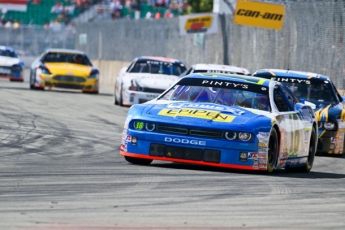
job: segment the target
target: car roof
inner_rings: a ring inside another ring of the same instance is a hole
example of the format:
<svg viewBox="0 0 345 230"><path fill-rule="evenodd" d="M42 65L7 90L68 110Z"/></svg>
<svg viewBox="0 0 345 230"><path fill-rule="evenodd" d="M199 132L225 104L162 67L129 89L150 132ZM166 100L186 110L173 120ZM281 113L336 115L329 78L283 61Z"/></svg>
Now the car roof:
<svg viewBox="0 0 345 230"><path fill-rule="evenodd" d="M236 74L232 74L212 73L193 73L189 75L188 75L182 78L195 78L211 80L216 82L218 80L228 81L235 82L243 84L254 84L259 85L257 84L267 87L269 87L271 81L272 80L263 78L251 76Z"/></svg>
<svg viewBox="0 0 345 230"><path fill-rule="evenodd" d="M65 53L81 54L84 54L85 56L85 52L78 50L70 49L54 48L50 48L46 50L46 53L50 52Z"/></svg>
<svg viewBox="0 0 345 230"><path fill-rule="evenodd" d="M15 50L11 47L7 46L0 46L1 51L2 50L6 50L13 51Z"/></svg>
<svg viewBox="0 0 345 230"><path fill-rule="evenodd" d="M182 63L183 65L182 61L175 59L166 57L156 56L140 56L142 57L138 57L137 60L149 60L160 61L165 62L178 63Z"/></svg>
<svg viewBox="0 0 345 230"><path fill-rule="evenodd" d="M195 70L209 70L222 71L226 71L240 73L249 74L250 72L249 70L242 67L240 67L229 65L212 64L208 64L198 63L199 64L194 64L193 66Z"/></svg>
<svg viewBox="0 0 345 230"><path fill-rule="evenodd" d="M330 78L326 76L319 74L311 72L297 71L292 70L276 69L259 69L261 70L257 70L253 75L254 76L265 77L265 78L269 76L272 77L284 77L289 78L308 79L315 79L326 80L330 80Z"/></svg>

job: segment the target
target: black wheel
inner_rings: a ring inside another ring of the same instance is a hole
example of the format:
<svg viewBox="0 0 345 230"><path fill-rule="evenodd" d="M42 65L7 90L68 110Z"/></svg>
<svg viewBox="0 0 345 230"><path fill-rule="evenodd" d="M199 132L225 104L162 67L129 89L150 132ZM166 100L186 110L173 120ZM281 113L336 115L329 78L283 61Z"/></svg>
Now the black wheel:
<svg viewBox="0 0 345 230"><path fill-rule="evenodd" d="M116 84L115 82L114 96L114 105L119 105L119 103L116 96Z"/></svg>
<svg viewBox="0 0 345 230"><path fill-rule="evenodd" d="M123 106L123 102L122 93L122 89L123 89L121 85L120 92L119 105L122 106Z"/></svg>
<svg viewBox="0 0 345 230"><path fill-rule="evenodd" d="M273 172L276 166L278 158L278 147L279 145L278 136L277 132L275 128L272 128L269 139L268 148L268 157L267 172L269 172L269 173Z"/></svg>
<svg viewBox="0 0 345 230"><path fill-rule="evenodd" d="M148 165L154 160L145 159L137 158L126 156L125 157L126 161L128 161L130 163L140 165Z"/></svg>
<svg viewBox="0 0 345 230"><path fill-rule="evenodd" d="M318 139L316 132L315 127L312 127L312 131L311 134L309 147L308 156L306 164L306 166L302 168L302 171L307 172L309 172L311 169L313 165L314 160L317 146L317 137Z"/></svg>
<svg viewBox="0 0 345 230"><path fill-rule="evenodd" d="M33 76L33 74L31 71L30 76L30 89L35 89L35 80Z"/></svg>

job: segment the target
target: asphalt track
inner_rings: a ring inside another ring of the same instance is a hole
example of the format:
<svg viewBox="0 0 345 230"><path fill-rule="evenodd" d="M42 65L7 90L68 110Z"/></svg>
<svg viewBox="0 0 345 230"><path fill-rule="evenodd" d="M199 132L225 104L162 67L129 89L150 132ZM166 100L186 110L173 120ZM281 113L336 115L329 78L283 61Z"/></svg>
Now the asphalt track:
<svg viewBox="0 0 345 230"><path fill-rule="evenodd" d="M113 105L113 98L109 95L90 95L72 91L49 90L41 91L29 90L28 81L21 83L12 83L0 78L0 229L40 230L141 229L191 229L195 230L214 229L345 229L345 158L325 157L317 156L311 173L290 173L280 170L272 174L257 173L154 161L150 166L138 166L129 164L119 154L119 150L122 128L128 108Z"/></svg>

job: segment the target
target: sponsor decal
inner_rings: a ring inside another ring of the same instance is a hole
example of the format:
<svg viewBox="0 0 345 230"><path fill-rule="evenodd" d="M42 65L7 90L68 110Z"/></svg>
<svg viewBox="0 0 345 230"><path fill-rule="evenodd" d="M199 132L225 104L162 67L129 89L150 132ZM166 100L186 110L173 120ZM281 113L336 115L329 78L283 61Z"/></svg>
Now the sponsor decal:
<svg viewBox="0 0 345 230"><path fill-rule="evenodd" d="M248 159L258 158L258 153L254 152L249 152L248 155Z"/></svg>
<svg viewBox="0 0 345 230"><path fill-rule="evenodd" d="M258 153L258 158L266 158L267 154L265 153L266 154L262 153Z"/></svg>
<svg viewBox="0 0 345 230"><path fill-rule="evenodd" d="M134 146L138 145L137 144L137 140L138 142L137 137L133 136L131 139L131 144Z"/></svg>
<svg viewBox="0 0 345 230"><path fill-rule="evenodd" d="M258 133L257 137L259 140L259 142L268 142L269 140L270 133L263 132L259 132L259 135Z"/></svg>
<svg viewBox="0 0 345 230"><path fill-rule="evenodd" d="M219 122L232 122L235 118L235 116L228 115L217 111L210 110L196 109L187 108L184 108L180 109L165 109L161 110L158 114L163 116L180 117L189 117L205 119L211 120Z"/></svg>
<svg viewBox="0 0 345 230"><path fill-rule="evenodd" d="M279 77L274 77L273 80L281 82L296 83L301 84L305 84L309 85L311 84L310 80L302 79L287 78Z"/></svg>
<svg viewBox="0 0 345 230"><path fill-rule="evenodd" d="M132 120L132 115L128 115L126 118L124 125L124 128L127 129L130 121Z"/></svg>
<svg viewBox="0 0 345 230"><path fill-rule="evenodd" d="M253 169L254 168L258 168L258 159L254 159Z"/></svg>
<svg viewBox="0 0 345 230"><path fill-rule="evenodd" d="M259 146L258 151L258 153L267 153L268 151L268 147L265 147Z"/></svg>
<svg viewBox="0 0 345 230"><path fill-rule="evenodd" d="M335 144L333 143L331 143L329 147L332 151L333 150L335 149Z"/></svg>
<svg viewBox="0 0 345 230"><path fill-rule="evenodd" d="M235 13L234 18L234 23L236 24L266 28L271 29L282 29L284 16L285 6L276 4L259 2L249 1L237 1Z"/></svg>
<svg viewBox="0 0 345 230"><path fill-rule="evenodd" d="M191 140L187 139L177 138L165 137L164 140L166 142L177 143L186 144L197 145L206 146L206 141L195 140Z"/></svg>
<svg viewBox="0 0 345 230"><path fill-rule="evenodd" d="M236 88L241 89L248 89L248 84L238 83L223 81L218 81L214 80L214 81L207 80L203 80L201 84L203 85L212 86L224 86L233 88L238 89Z"/></svg>
<svg viewBox="0 0 345 230"><path fill-rule="evenodd" d="M148 94L147 93L146 98L151 98L152 99L156 98L159 94L155 95Z"/></svg>
<svg viewBox="0 0 345 230"><path fill-rule="evenodd" d="M259 142L258 145L260 147L268 147L268 143L264 142Z"/></svg>
<svg viewBox="0 0 345 230"><path fill-rule="evenodd" d="M127 141L130 142L131 142L131 138L132 139L130 135L127 136Z"/></svg>
<svg viewBox="0 0 345 230"><path fill-rule="evenodd" d="M315 118L314 114L309 107L304 107L299 110L302 120L305 120L311 123L312 124L313 122L314 116Z"/></svg>
<svg viewBox="0 0 345 230"><path fill-rule="evenodd" d="M184 108L198 108L203 109L218 110L224 112L228 112L237 115L241 115L245 113L243 110L236 109L232 108L227 107L229 106L224 106L212 104L204 103L199 104L193 103L182 103L184 104L178 103L172 103L168 105L168 108L177 108L181 109Z"/></svg>
<svg viewBox="0 0 345 230"><path fill-rule="evenodd" d="M261 159L257 159L259 160L259 164L267 164L267 162L266 158L259 158Z"/></svg>
<svg viewBox="0 0 345 230"><path fill-rule="evenodd" d="M248 153L246 152L240 152L239 159L239 161L244 162L246 162L248 159Z"/></svg>

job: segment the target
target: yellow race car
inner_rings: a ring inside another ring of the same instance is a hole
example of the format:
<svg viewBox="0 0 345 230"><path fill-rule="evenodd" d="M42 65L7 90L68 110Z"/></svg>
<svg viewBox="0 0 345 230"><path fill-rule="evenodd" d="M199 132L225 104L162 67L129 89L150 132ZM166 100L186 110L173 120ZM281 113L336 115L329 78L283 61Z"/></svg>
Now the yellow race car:
<svg viewBox="0 0 345 230"><path fill-rule="evenodd" d="M92 63L84 52L76 50L64 49L48 49L42 54L32 63L30 73L30 89L59 88L82 90L85 93L99 93L99 70L91 65Z"/></svg>

